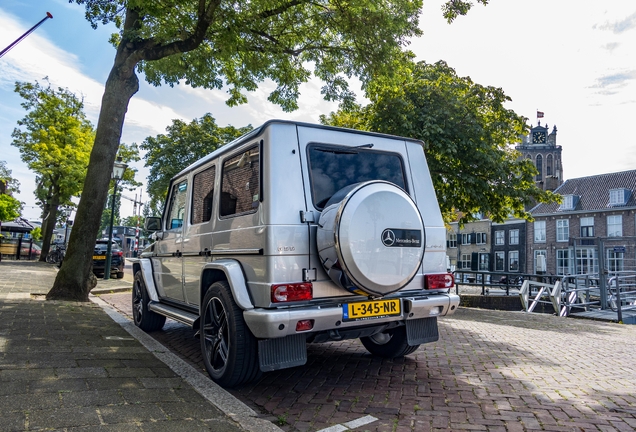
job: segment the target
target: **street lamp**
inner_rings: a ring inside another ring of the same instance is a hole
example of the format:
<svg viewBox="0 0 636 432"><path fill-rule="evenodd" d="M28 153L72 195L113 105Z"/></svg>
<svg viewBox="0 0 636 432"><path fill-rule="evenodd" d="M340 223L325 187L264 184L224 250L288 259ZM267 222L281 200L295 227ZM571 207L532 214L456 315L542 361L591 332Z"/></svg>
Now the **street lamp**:
<svg viewBox="0 0 636 432"><path fill-rule="evenodd" d="M127 165L121 162L121 157L118 157L116 162L114 163L111 177L114 181L114 188L111 206L111 215L109 227L109 234L107 248L106 259L104 271L104 280L110 279L112 256L111 258L112 250L112 238L114 219L115 203L116 193L118 181L122 179L127 166Z"/></svg>

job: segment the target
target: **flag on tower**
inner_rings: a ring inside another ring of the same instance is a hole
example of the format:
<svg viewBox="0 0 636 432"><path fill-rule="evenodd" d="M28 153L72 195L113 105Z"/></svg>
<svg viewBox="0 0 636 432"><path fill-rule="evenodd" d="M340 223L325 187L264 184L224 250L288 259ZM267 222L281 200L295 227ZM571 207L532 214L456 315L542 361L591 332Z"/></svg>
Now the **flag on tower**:
<svg viewBox="0 0 636 432"><path fill-rule="evenodd" d="M537 118L543 118L544 116L544 112L538 111L537 112Z"/></svg>

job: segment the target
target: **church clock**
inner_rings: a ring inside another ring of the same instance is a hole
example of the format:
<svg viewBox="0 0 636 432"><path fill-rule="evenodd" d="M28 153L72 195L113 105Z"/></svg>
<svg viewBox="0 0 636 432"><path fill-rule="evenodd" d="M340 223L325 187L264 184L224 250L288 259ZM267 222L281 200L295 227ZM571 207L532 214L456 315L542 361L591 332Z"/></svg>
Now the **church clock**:
<svg viewBox="0 0 636 432"><path fill-rule="evenodd" d="M541 144L546 143L546 137L545 133L541 131L536 131L538 132L534 132L532 136L532 142L534 143Z"/></svg>

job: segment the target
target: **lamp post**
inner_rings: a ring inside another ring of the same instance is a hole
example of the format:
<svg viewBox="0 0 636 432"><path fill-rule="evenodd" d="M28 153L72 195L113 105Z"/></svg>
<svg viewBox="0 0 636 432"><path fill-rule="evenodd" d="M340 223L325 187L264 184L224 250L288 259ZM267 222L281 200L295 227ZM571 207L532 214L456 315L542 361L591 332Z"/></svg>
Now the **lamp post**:
<svg viewBox="0 0 636 432"><path fill-rule="evenodd" d="M107 247L106 260L104 270L104 280L110 279L112 256L112 236L114 220L115 203L116 193L118 181L122 179L127 166L127 165L121 162L121 157L118 157L116 162L114 163L111 177L114 181L114 188L111 206L111 215L109 227L109 234Z"/></svg>

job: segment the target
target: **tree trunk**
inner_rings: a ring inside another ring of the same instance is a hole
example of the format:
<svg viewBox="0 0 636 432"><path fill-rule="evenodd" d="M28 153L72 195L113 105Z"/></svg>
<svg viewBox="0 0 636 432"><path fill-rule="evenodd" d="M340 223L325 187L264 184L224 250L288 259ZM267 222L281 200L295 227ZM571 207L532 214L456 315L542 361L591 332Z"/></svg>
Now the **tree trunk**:
<svg viewBox="0 0 636 432"><path fill-rule="evenodd" d="M139 84L138 79L134 72L135 62L129 61L131 53L126 50L126 42L122 42L118 49L113 67L106 82L96 133L95 141L91 154L86 177L67 251L63 263L52 288L46 296L47 300L66 300L86 302L90 291L93 287L91 283L92 261L93 252L102 214L107 197L112 170L118 149L125 116L130 98L137 92Z"/></svg>
<svg viewBox="0 0 636 432"><path fill-rule="evenodd" d="M49 216L44 227L43 236L43 242L42 249L39 261L46 261L46 257L50 251L51 241L56 224L57 214L60 201L59 195L55 194L51 199L49 206Z"/></svg>
<svg viewBox="0 0 636 432"><path fill-rule="evenodd" d="M46 257L50 250L50 235L47 239L46 233L49 232L49 224L54 217L52 224L55 225L55 221L56 215L52 215L51 208L51 197L48 197L46 201L44 201L43 221L42 226L42 248L40 256L39 261L44 262L46 261Z"/></svg>

